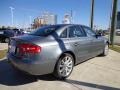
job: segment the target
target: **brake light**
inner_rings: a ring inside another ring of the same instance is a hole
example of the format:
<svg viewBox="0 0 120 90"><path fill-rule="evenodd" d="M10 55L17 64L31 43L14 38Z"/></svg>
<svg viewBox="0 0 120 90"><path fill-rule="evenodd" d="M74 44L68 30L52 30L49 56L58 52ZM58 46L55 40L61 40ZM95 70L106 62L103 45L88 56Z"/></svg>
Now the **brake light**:
<svg viewBox="0 0 120 90"><path fill-rule="evenodd" d="M18 47L19 51L19 54L23 55L28 54L36 54L40 52L41 52L41 47L36 45L28 44L20 44Z"/></svg>

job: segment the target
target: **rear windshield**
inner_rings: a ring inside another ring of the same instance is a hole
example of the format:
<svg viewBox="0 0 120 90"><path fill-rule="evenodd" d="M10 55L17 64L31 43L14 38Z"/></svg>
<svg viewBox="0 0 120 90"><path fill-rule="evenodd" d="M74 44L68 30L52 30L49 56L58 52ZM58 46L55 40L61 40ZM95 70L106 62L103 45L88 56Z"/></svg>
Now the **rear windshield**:
<svg viewBox="0 0 120 90"><path fill-rule="evenodd" d="M42 36L47 36L51 34L60 28L62 27L60 26L55 26L51 25L53 26L45 26L38 29L30 33L29 35Z"/></svg>

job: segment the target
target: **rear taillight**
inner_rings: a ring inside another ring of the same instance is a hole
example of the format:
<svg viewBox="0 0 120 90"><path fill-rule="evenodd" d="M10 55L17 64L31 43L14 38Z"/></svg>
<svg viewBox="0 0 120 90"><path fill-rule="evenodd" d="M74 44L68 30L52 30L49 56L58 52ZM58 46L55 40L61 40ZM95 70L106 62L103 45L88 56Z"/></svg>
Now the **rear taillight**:
<svg viewBox="0 0 120 90"><path fill-rule="evenodd" d="M22 55L31 54L36 54L41 52L41 47L36 45L28 44L22 44L18 45L18 53Z"/></svg>

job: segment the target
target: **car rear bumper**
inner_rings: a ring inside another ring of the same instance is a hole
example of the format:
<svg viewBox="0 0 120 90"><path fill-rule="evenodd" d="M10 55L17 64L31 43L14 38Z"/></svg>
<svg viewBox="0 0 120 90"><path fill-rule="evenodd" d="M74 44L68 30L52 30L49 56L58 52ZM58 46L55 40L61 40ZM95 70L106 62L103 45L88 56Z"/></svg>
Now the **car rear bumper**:
<svg viewBox="0 0 120 90"><path fill-rule="evenodd" d="M13 56L9 54L8 54L7 58L8 56L8 60L13 66L21 71L25 72L32 75L40 75L52 73L54 70L53 65L55 64L52 62L44 63L46 62L37 63L37 64L32 62L26 61L24 59L24 61Z"/></svg>

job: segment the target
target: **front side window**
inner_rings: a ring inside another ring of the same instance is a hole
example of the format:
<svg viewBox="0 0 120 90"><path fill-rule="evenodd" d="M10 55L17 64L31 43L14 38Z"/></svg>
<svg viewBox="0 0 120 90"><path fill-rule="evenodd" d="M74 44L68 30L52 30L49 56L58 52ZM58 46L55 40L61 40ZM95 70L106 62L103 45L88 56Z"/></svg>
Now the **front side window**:
<svg viewBox="0 0 120 90"><path fill-rule="evenodd" d="M69 29L69 37L71 38L78 37L82 37L86 35L84 34L79 26L71 26Z"/></svg>
<svg viewBox="0 0 120 90"><path fill-rule="evenodd" d="M83 28L87 34L87 35L91 36L95 36L95 33L91 28L87 27L83 27Z"/></svg>

